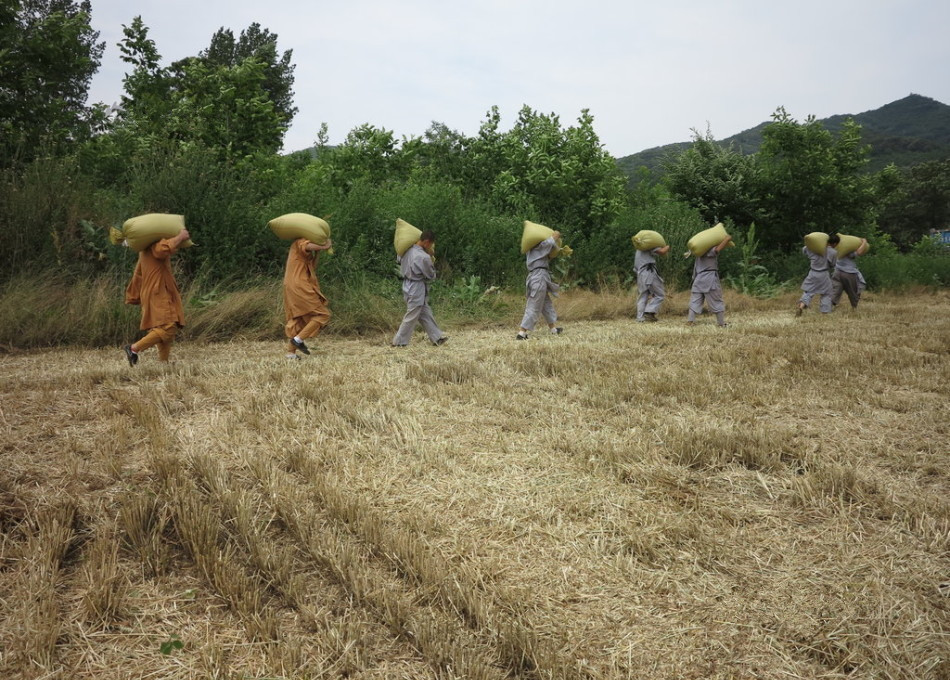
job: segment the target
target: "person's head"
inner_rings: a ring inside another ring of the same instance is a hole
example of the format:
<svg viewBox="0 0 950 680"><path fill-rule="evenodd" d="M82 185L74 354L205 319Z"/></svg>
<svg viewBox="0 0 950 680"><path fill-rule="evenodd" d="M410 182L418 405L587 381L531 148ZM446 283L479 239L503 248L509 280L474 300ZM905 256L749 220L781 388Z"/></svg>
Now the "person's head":
<svg viewBox="0 0 950 680"><path fill-rule="evenodd" d="M418 240L418 244L426 250L431 250L432 246L434 246L435 240L435 236L434 232L430 230L425 230L427 231L423 231Z"/></svg>
<svg viewBox="0 0 950 680"><path fill-rule="evenodd" d="M832 233L829 235L828 244L830 246L836 246L840 241L840 236L836 233Z"/></svg>

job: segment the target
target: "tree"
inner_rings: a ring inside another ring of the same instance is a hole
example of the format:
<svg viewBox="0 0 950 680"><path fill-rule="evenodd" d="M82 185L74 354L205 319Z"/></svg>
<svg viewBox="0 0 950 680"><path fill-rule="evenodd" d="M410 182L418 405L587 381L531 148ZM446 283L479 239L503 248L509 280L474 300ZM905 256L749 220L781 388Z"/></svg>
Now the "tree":
<svg viewBox="0 0 950 680"><path fill-rule="evenodd" d="M593 118L587 109L582 110L575 127L562 128L558 115L540 114L525 105L511 130L506 133L498 132L500 120L497 107L491 109L477 136L464 144L467 165L466 176L483 195L487 194L498 208L569 227L581 234L588 234L614 220L625 204L625 180L615 161L603 148L593 128Z"/></svg>
<svg viewBox="0 0 950 680"><path fill-rule="evenodd" d="M247 59L253 58L264 65L264 76L261 85L272 103L284 126L288 128L297 111L293 104L293 90L295 65L291 63L292 50L285 50L278 59L277 36L255 22L242 32L239 39L235 40L233 32L229 29L221 28L213 35L209 47L199 54L199 58L212 65L235 68Z"/></svg>
<svg viewBox="0 0 950 680"><path fill-rule="evenodd" d="M881 178L886 185L882 191L883 196L879 223L882 231L891 235L897 245L905 249L913 245L932 229L940 230L950 228L950 158L941 160L925 162L900 172L891 166L889 178Z"/></svg>
<svg viewBox="0 0 950 680"><path fill-rule="evenodd" d="M6 160L16 157L28 159L36 155L41 144L58 146L88 137L95 123L97 110L86 106L90 81L99 66L105 43L97 42L99 33L90 26L91 8L89 0L0 0L0 131L0 152Z"/></svg>
<svg viewBox="0 0 950 680"><path fill-rule="evenodd" d="M758 154L762 177L762 204L767 214L761 224L769 242L778 247L800 244L803 235L813 231L866 231L873 222L876 197L874 178L864 172L868 163L869 147L861 143L861 127L851 120L846 121L836 137L811 115L801 124L791 118L782 107L773 116L773 122L763 130L763 143Z"/></svg>
<svg viewBox="0 0 950 680"><path fill-rule="evenodd" d="M742 154L715 141L708 129L705 136L693 129L693 144L678 155L667 160L665 181L673 195L683 200L700 212L705 222L712 224L724 220L730 220L736 225L747 227L764 216L760 200L761 176L756 156Z"/></svg>
<svg viewBox="0 0 950 680"><path fill-rule="evenodd" d="M125 76L120 123L114 132L131 151L147 150L170 143L183 147L199 144L215 150L224 158L233 160L259 152L274 153L279 149L294 109L290 104L293 67L289 63L290 52L285 52L282 62L275 62L276 38L255 24L242 35L242 42L235 43L229 31L220 30L212 41L212 47L200 56L182 59L167 68L159 66L161 58L140 17L136 17L129 27L123 26L124 38L119 45L123 60L133 66L133 71ZM275 88L282 111L268 86Z"/></svg>

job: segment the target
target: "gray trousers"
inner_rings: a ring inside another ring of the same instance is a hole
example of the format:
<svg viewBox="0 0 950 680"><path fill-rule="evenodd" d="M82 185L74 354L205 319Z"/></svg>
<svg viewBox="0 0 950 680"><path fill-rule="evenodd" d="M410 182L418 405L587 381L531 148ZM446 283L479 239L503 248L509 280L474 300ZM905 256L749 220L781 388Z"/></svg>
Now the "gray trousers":
<svg viewBox="0 0 950 680"><path fill-rule="evenodd" d="M441 329L437 326L431 309L427 302L406 307L407 311L399 328L392 341L393 345L403 346L409 344L417 324L421 324L431 342L437 342L443 335Z"/></svg>
<svg viewBox="0 0 950 680"><path fill-rule="evenodd" d="M830 313L832 310L832 295L827 292L821 293L817 293L809 290L804 292L799 300L805 307L809 307L812 299L816 294L820 294L821 298L819 308L820 313Z"/></svg>
<svg viewBox="0 0 950 680"><path fill-rule="evenodd" d="M725 307L721 289L716 289L704 293L700 292L691 292L691 296L689 306L688 320L693 321L697 315L702 313L704 300L708 306L711 313L716 314L718 319L724 313Z"/></svg>
<svg viewBox="0 0 950 680"><path fill-rule="evenodd" d="M665 298L665 291L664 282L658 276L654 276L653 280L643 285L638 282L638 286L639 296L637 302L637 311L636 318L641 321L646 313L654 313L658 312Z"/></svg>
<svg viewBox="0 0 950 680"><path fill-rule="evenodd" d="M543 288L534 293L527 295L525 312L521 322L520 327L529 331L534 329L539 313L549 325L557 322L557 314L547 288Z"/></svg>

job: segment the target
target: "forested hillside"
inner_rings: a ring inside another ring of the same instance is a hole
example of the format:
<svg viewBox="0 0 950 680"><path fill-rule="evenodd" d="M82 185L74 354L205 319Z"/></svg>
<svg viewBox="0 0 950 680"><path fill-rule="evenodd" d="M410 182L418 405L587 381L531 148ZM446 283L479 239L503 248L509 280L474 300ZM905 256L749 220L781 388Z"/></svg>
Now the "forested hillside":
<svg viewBox="0 0 950 680"><path fill-rule="evenodd" d="M861 126L861 141L870 146L869 162L867 168L869 172L878 171L892 163L899 167L909 167L923 162L950 158L950 106L924 96L912 94L906 97L871 111L855 114L841 114L818 120L831 132L840 132L845 121L851 119ZM649 149L618 159L618 164L627 175L633 177L641 167L646 167L655 175L663 172L663 160L689 147L692 142L679 142ZM721 140L720 143L744 154L755 154L762 146L762 133L770 123L765 122Z"/></svg>

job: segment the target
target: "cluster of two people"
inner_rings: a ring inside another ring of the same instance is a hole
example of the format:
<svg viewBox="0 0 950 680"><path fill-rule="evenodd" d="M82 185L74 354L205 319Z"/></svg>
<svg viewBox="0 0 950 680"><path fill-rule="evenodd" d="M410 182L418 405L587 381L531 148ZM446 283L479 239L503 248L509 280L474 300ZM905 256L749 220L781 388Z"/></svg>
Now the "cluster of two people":
<svg viewBox="0 0 950 680"><path fill-rule="evenodd" d="M816 295L821 295L819 307L820 313L830 313L840 300L842 293L846 293L852 308L856 309L862 293L866 286L864 278L857 266L856 259L868 250L867 240L862 238L860 245L856 250L840 258L835 247L840 243L840 235L830 234L824 252L817 253L807 247L803 247L803 253L809 260L809 271L801 286L803 292L795 314L800 317Z"/></svg>
<svg viewBox="0 0 950 680"><path fill-rule="evenodd" d="M719 275L718 260L719 254L733 239L727 234L722 241L695 257L687 323L693 326L697 315L702 314L704 303L716 317L718 326L723 327L727 326L724 317L725 307ZM654 322L658 320L657 314L665 298L665 284L656 269L656 256L666 256L670 249L669 244L651 249L636 251L634 265L637 278L638 294L636 320L640 322Z"/></svg>

